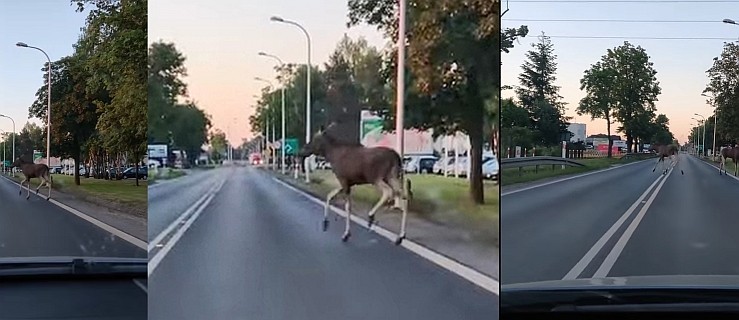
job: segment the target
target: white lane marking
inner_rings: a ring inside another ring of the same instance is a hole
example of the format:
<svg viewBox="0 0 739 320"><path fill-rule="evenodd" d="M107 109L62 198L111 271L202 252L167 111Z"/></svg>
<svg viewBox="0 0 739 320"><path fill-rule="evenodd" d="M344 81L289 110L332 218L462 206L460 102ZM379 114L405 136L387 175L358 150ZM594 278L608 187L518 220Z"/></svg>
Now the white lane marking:
<svg viewBox="0 0 739 320"><path fill-rule="evenodd" d="M148 294L148 290L147 289L143 284L138 281L138 279L134 279L133 282L146 293Z"/></svg>
<svg viewBox="0 0 739 320"><path fill-rule="evenodd" d="M225 180L221 180L221 184L212 192L208 196L208 197L202 204L176 233L172 237L161 250L160 250L149 260L148 267L148 276L150 277L167 254L175 245L183 235L197 219L205 208L206 208L221 188L225 182Z"/></svg>
<svg viewBox="0 0 739 320"><path fill-rule="evenodd" d="M593 246L563 278L562 280L569 280L576 279L592 261L598 252L600 252L608 241L631 215L644 199L660 180L663 176L661 173L658 178L653 182L629 208Z"/></svg>
<svg viewBox="0 0 739 320"><path fill-rule="evenodd" d="M523 188L501 193L500 197L504 196L545 186L566 181L583 177L590 175L595 174L601 173L616 169L621 168L638 163L640 163L644 161L648 161L650 159L645 159L647 160L642 160L614 167L604 169L586 173L570 177L548 182L536 185Z"/></svg>
<svg viewBox="0 0 739 320"><path fill-rule="evenodd" d="M603 278L607 276L629 240L640 223L662 187L674 169L673 167L662 180L659 185L651 195L646 204L642 208L634 219L629 225L593 276L593 278Z"/></svg>
<svg viewBox="0 0 739 320"><path fill-rule="evenodd" d="M414 253L438 265L443 268L452 272L480 287L499 296L499 283L491 277L431 250L406 238L401 244L401 246ZM324 207L325 202L272 176L273 180L291 190ZM371 230L393 242L394 242L397 236L396 234L377 225L374 225ZM355 215L351 215L351 220L363 228L367 229L367 221ZM347 212L332 205L329 207L335 212L343 217L347 217Z"/></svg>
<svg viewBox="0 0 739 320"><path fill-rule="evenodd" d="M212 187L207 191L192 205L181 214L178 218L171 222L167 228L161 232L149 243L148 248L149 252L158 247L164 237L167 235L178 225L193 211L198 208L198 207L208 196L217 186L215 182Z"/></svg>
<svg viewBox="0 0 739 320"><path fill-rule="evenodd" d="M39 197L75 215L108 232L144 250L148 247L146 242L138 238L103 222L76 209L66 205L54 199L48 199L48 197L38 193ZM5 178L13 183L20 186L21 185L8 178Z"/></svg>

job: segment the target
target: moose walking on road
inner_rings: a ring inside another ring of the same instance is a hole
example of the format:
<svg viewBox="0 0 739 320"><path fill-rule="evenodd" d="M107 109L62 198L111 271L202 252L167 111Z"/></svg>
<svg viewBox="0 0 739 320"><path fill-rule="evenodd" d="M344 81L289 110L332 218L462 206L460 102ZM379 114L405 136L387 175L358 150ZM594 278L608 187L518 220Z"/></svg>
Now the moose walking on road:
<svg viewBox="0 0 739 320"><path fill-rule="evenodd" d="M668 173L669 168L666 163L664 158L669 158L673 167L675 166L679 166L679 150L677 145L671 144L669 145L656 145L651 148L652 150L657 152L658 156L658 160L653 169L653 172L655 172L659 164L663 165L664 169L662 172L663 175ZM680 169L682 175L684 175L683 169Z"/></svg>
<svg viewBox="0 0 739 320"><path fill-rule="evenodd" d="M722 167L723 169L723 174L726 174L726 158L730 158L733 160L735 168L734 175L737 176L739 172L739 147L733 147L729 146L729 147L722 148L720 152L721 160L719 164L719 174L722 175Z"/></svg>
<svg viewBox="0 0 739 320"><path fill-rule="evenodd" d="M36 194L38 194L41 186L46 185L48 188L48 194L47 201L50 197L52 186L52 179L49 168L46 164L35 164L31 162L26 162L21 158L17 158L11 165L11 167L19 167L24 175L24 179L21 181L20 186L19 195L22 195L23 182L28 182L28 191L26 199L30 199L30 186L31 184L30 179L35 178L39 178L41 181L39 185L36 189Z"/></svg>
<svg viewBox="0 0 739 320"><path fill-rule="evenodd" d="M383 147L366 147L358 143L349 143L337 140L329 131L336 127L336 123L332 123L325 130L321 130L313 139L300 150L299 157L305 157L311 155L323 156L331 165L331 169L339 182L341 186L331 191L326 198L323 223L323 231L327 230L329 222L328 213L331 199L343 191L345 198L345 209L347 213L345 231L342 237L342 241L347 241L351 234L350 229L351 205L350 193L352 185L373 184L382 194L380 199L369 212L368 226L371 227L375 220L375 213L382 205L386 204L394 197L393 207L402 210L401 228L395 243L400 244L405 237L406 213L407 199L411 197L410 186L410 181L408 181L407 188L408 196L404 194L401 181L402 177L402 161L400 156L394 149Z"/></svg>

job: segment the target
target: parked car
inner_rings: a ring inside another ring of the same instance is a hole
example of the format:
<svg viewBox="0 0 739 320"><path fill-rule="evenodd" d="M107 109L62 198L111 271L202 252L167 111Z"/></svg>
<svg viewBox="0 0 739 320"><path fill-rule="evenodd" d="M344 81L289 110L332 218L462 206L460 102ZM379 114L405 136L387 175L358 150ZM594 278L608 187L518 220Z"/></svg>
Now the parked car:
<svg viewBox="0 0 739 320"><path fill-rule="evenodd" d="M51 173L56 174L61 174L62 172L62 166L55 166L51 168Z"/></svg>
<svg viewBox="0 0 739 320"><path fill-rule="evenodd" d="M443 172L444 166L444 160L443 158L438 161L436 161L432 168L434 174L441 175L445 173ZM454 161L454 157L449 157L448 156L446 165L448 168L453 166Z"/></svg>
<svg viewBox="0 0 739 320"><path fill-rule="evenodd" d="M135 167L130 167L123 171L122 176L123 179L134 178L136 178L136 174ZM148 177L148 168L141 166L143 167L139 167L139 171L138 172L139 178L146 180Z"/></svg>
<svg viewBox="0 0 739 320"><path fill-rule="evenodd" d="M404 159L404 168L405 172L430 173L434 171L434 166L438 159L437 157L429 155L422 155L420 156L406 156Z"/></svg>
<svg viewBox="0 0 739 320"><path fill-rule="evenodd" d="M496 158L494 157L489 157L482 165L482 174L484 178L489 179L497 179L497 176L499 172L499 164Z"/></svg>

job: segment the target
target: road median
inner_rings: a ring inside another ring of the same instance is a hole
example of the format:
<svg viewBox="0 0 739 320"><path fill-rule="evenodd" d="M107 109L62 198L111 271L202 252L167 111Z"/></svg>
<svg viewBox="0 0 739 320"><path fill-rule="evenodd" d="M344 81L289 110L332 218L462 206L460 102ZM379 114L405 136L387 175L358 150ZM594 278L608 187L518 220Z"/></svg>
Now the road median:
<svg viewBox="0 0 739 320"><path fill-rule="evenodd" d="M409 238L437 252L494 278L498 278L499 265L498 258L498 186L492 183L485 183L485 194L487 202L485 205L473 205L467 201L468 180L427 175L410 175L414 197L409 207L408 232ZM280 180L316 198L323 200L330 191L339 185L332 173L325 170L318 170L311 174L312 183L308 184L302 179L295 180L291 174L285 175L263 168L259 168ZM379 195L372 186L357 186L352 189L353 213L366 220L366 214L379 199ZM398 232L400 224L400 213L383 207L377 214L379 225L393 232ZM340 195L331 203L341 209L344 205Z"/></svg>
<svg viewBox="0 0 739 320"><path fill-rule="evenodd" d="M637 157L601 158L573 159L584 166L565 166L563 169L561 165L545 165L516 168L504 168L501 173L501 182L503 186L509 187L515 185L541 181L546 179L578 174L619 166L634 162L646 160L654 155L648 155L643 157L635 156Z"/></svg>

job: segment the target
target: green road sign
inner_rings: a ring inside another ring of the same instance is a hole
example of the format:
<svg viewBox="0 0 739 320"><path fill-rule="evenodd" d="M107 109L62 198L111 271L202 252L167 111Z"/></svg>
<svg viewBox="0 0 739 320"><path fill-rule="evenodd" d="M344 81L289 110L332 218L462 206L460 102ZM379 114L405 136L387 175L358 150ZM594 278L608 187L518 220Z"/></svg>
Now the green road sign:
<svg viewBox="0 0 739 320"><path fill-rule="evenodd" d="M6 167L10 167L11 163L11 161L9 160L5 160L4 162L4 166Z"/></svg>
<svg viewBox="0 0 739 320"><path fill-rule="evenodd" d="M293 155L297 153L298 149L298 140L295 138L288 138L284 140L286 141L285 145L285 153L288 155Z"/></svg>
<svg viewBox="0 0 739 320"><path fill-rule="evenodd" d="M43 155L40 151L34 150L33 157L33 161L35 162L39 159L43 157Z"/></svg>

